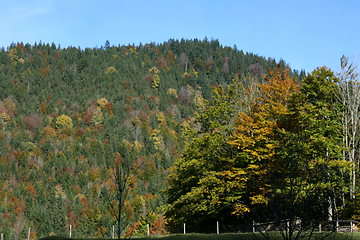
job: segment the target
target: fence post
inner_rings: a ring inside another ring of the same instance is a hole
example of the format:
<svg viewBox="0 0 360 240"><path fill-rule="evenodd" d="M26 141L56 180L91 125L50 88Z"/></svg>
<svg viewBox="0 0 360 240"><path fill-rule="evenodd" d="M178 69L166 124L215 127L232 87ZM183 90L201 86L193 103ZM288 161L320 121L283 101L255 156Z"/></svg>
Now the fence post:
<svg viewBox="0 0 360 240"><path fill-rule="evenodd" d="M1 233L1 240L3 240L3 233Z"/></svg>
<svg viewBox="0 0 360 240"><path fill-rule="evenodd" d="M255 222L253 220L253 233L255 233Z"/></svg>
<svg viewBox="0 0 360 240"><path fill-rule="evenodd" d="M70 237L71 239L71 234L72 228L70 224L70 226Z"/></svg>
<svg viewBox="0 0 360 240"><path fill-rule="evenodd" d="M339 222L337 220L336 222L336 232L338 232L339 226Z"/></svg>
<svg viewBox="0 0 360 240"><path fill-rule="evenodd" d="M27 240L31 239L30 238L30 226L28 230L28 235Z"/></svg>
<svg viewBox="0 0 360 240"><path fill-rule="evenodd" d="M353 232L352 228L353 224L352 226L352 220L350 223L350 232Z"/></svg>
<svg viewBox="0 0 360 240"><path fill-rule="evenodd" d="M147 224L147 236L151 235L150 234L149 229L149 224Z"/></svg>
<svg viewBox="0 0 360 240"><path fill-rule="evenodd" d="M219 236L219 222L217 220L217 233Z"/></svg>
<svg viewBox="0 0 360 240"><path fill-rule="evenodd" d="M114 226L113 224L112 235L112 239L114 239Z"/></svg>
<svg viewBox="0 0 360 240"><path fill-rule="evenodd" d="M186 223L184 223L184 234L186 234Z"/></svg>
<svg viewBox="0 0 360 240"><path fill-rule="evenodd" d="M319 226L319 230L320 234L322 230L321 227L322 227L320 222Z"/></svg>

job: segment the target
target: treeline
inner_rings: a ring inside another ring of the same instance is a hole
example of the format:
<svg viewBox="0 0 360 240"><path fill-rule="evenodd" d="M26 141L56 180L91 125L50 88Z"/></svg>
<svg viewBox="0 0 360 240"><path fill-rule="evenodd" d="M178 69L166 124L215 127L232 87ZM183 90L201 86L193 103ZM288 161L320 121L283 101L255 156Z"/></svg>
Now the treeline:
<svg viewBox="0 0 360 240"><path fill-rule="evenodd" d="M196 112L200 112L206 108L206 99L211 99L213 87L220 85L227 86L236 78L261 81L268 69L287 68L285 61L278 62L250 53L244 53L235 48L224 47L216 40L170 40L164 43L133 46L112 46L107 42L104 47L82 49L74 47L62 48L53 44L34 43L34 45L18 43L0 51L0 215L0 229L7 239L25 238L29 227L31 240L52 234L67 235L71 224L73 237L111 237L112 226L116 224L116 210L111 207L115 200L104 197L116 193L115 169L121 163L127 162L130 171L127 194L123 210L129 229L134 229L139 234L145 232L147 223L151 224L151 232L165 232L165 219L160 209L167 201L167 196L161 193L166 186L170 168L181 155L186 138L182 133ZM304 72L290 71L291 77L299 80L305 76Z"/></svg>

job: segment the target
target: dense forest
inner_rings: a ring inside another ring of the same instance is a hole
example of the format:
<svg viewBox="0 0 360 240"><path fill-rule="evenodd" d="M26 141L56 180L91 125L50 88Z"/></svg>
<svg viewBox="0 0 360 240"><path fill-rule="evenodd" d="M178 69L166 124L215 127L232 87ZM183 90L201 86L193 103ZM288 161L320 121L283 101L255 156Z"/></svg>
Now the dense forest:
<svg viewBox="0 0 360 240"><path fill-rule="evenodd" d="M135 235L146 232L146 224L150 224L152 233L165 233L167 219L164 215L169 196L164 191L168 186L167 178L174 169L174 163L183 156L184 147L192 139L183 132L192 124L196 115L204 112L214 95L214 89L225 88L237 81L249 86L256 82L262 83L269 70L281 69L288 72L289 78L300 83L306 73L290 69L283 60L278 61L229 47L222 46L218 40L170 40L161 44L156 43L112 47L107 40L104 47L83 49L74 47L62 48L53 44L37 43L33 44L13 43L6 49L0 49L0 212L0 229L7 239L25 239L30 227L30 238L35 239L50 235L68 235L71 224L73 237L111 237L113 226L117 224L117 199L110 197L117 192L117 168L128 169L122 210L123 234L128 234L132 229Z"/></svg>

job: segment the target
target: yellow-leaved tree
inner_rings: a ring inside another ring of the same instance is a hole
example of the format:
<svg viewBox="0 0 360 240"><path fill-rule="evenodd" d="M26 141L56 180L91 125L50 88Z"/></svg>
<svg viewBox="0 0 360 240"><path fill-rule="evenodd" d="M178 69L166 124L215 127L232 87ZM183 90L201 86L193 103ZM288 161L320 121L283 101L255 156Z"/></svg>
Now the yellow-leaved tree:
<svg viewBox="0 0 360 240"><path fill-rule="evenodd" d="M69 116L63 115L61 115L61 116L57 118L56 123L56 128L58 129L62 129L67 128L71 129L73 125L73 121L72 120Z"/></svg>
<svg viewBox="0 0 360 240"><path fill-rule="evenodd" d="M152 87L157 89L160 85L160 77L159 75L161 71L156 68L157 67L152 67L149 71L150 74L152 78Z"/></svg>

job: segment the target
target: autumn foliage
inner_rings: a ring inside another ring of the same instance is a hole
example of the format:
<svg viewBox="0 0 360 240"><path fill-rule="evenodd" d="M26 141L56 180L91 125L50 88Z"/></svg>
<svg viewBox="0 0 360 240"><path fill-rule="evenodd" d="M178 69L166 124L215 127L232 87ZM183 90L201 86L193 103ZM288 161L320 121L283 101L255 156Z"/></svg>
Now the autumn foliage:
<svg viewBox="0 0 360 240"><path fill-rule="evenodd" d="M30 239L39 239L50 235L69 236L69 229L71 224L73 238L112 238L111 227L117 223L117 208L112 209L118 200L105 198L118 196L117 183L114 174L122 162L129 172L121 224L123 238L127 228L139 235L143 235L148 223L152 234L167 234L169 225L188 219L203 221L212 218L226 216L230 220L235 219L237 214L251 210L244 198L250 179L249 168L244 168L236 158L238 151L235 133L235 124L240 122L239 113L247 109L248 116L253 117L250 113L250 103L258 93L242 94L245 88L260 80L261 76L251 74L251 80L243 77L248 74L250 65L258 62L263 68L275 70L277 63L255 55L224 47L217 41L170 40L163 44L150 43L143 45L114 46L103 48L91 48L61 47L54 44L37 43L33 45L24 43L13 44L0 53L0 71L1 80L0 103L0 196L0 227L5 239L25 239L30 228ZM165 206L175 200L184 218L179 220L169 213L176 213L177 209L165 213ZM179 184L179 188L169 199L163 191L169 183ZM193 148L186 147L191 143L188 133L198 137ZM174 174L169 170L178 167L182 170ZM299 73L288 71L291 79ZM194 204L189 207L184 204L185 200ZM254 167L252 177L260 171ZM236 85L231 79L237 75ZM196 113L198 122L193 123ZM183 177L184 181L176 181Z"/></svg>
<svg viewBox="0 0 360 240"><path fill-rule="evenodd" d="M328 69L324 68L317 69L305 79L301 86L297 85L297 80L291 77L288 69L283 70L279 67L274 70L269 70L269 74L264 76L263 83L254 83L258 87L244 86L236 79L225 90L221 85L214 89L215 99L206 103L205 110L198 115L192 128L186 128L189 139L189 143L185 149L181 158L176 162L171 174L168 178L169 187L166 191L169 198L166 213L170 226L176 227L187 221L197 225L210 223L221 217L227 216L227 220L237 222L238 215L244 223L278 221L299 217L315 228L317 223L328 219L329 211L328 198L332 198L334 202L341 202L343 180L336 177L339 172L349 173L350 165L341 156L340 139L337 135L341 128L336 123L339 119L336 113L334 95L336 79ZM294 233L293 227L282 230L290 235ZM337 186L333 193L330 186ZM309 206L308 202L317 203ZM328 179L324 183L323 178Z"/></svg>

